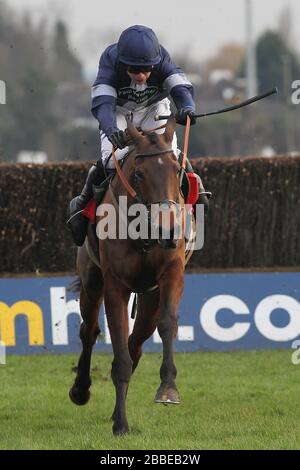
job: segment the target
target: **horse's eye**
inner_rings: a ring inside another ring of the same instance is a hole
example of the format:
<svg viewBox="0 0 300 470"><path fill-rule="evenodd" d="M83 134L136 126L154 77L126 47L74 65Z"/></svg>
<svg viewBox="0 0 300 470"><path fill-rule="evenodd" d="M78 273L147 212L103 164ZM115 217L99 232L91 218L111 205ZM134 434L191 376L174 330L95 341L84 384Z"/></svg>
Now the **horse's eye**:
<svg viewBox="0 0 300 470"><path fill-rule="evenodd" d="M135 169L135 178L139 180L143 180L144 178L144 176L141 170L137 169L136 171Z"/></svg>

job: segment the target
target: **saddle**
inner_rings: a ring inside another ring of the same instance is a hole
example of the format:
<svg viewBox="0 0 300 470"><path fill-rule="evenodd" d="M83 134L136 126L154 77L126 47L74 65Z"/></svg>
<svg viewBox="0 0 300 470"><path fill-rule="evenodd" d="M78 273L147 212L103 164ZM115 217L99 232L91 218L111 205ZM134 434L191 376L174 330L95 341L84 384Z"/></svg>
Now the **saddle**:
<svg viewBox="0 0 300 470"><path fill-rule="evenodd" d="M104 197L108 187L113 178L115 174L115 171L112 171L108 177L98 186L97 185L93 185L93 197L88 203L82 212L82 215L89 219L91 224L95 224L96 220L96 212L97 208L101 203Z"/></svg>

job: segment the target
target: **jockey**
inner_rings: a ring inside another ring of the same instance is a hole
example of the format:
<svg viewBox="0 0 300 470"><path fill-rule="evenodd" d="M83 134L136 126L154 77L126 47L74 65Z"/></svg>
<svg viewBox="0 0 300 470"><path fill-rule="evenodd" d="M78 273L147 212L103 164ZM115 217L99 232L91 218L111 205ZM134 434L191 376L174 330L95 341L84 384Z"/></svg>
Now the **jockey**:
<svg viewBox="0 0 300 470"><path fill-rule="evenodd" d="M131 112L133 125L146 131L158 127L154 119L155 115L169 115L171 111L168 96L171 96L177 109L176 121L185 126L188 115L191 120L191 125L195 124L195 104L193 96L193 87L179 66L173 63L168 53L160 44L154 32L149 27L134 25L122 32L118 42L107 47L100 59L98 74L92 89L92 113L99 122L101 145L101 158L93 165L89 171L85 185L80 195L73 199L70 204L70 216L67 223L71 231L75 244L80 246L84 243L88 224L88 219L82 215L82 211L93 196L93 185L100 185L105 179L104 167L109 170L114 168L111 157L112 145L116 148L116 158L121 160L128 151L125 132L127 126L126 117ZM200 177L199 182L202 194L202 202L208 208L208 203ZM179 157L175 132L172 145L175 155ZM192 166L188 163L187 171L193 171ZM157 133L164 133L163 129L157 131Z"/></svg>

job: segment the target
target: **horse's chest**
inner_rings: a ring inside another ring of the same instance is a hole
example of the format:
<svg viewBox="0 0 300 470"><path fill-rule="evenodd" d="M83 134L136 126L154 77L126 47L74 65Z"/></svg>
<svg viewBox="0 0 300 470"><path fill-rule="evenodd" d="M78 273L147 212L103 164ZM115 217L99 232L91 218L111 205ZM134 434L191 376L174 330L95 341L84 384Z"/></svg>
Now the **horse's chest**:
<svg viewBox="0 0 300 470"><path fill-rule="evenodd" d="M145 260L141 261L140 257L132 257L128 258L123 258L121 263L115 263L113 260L110 268L114 275L116 277L124 284L128 286L132 291L137 292L142 292L147 290L157 284L157 273L151 264L144 261Z"/></svg>

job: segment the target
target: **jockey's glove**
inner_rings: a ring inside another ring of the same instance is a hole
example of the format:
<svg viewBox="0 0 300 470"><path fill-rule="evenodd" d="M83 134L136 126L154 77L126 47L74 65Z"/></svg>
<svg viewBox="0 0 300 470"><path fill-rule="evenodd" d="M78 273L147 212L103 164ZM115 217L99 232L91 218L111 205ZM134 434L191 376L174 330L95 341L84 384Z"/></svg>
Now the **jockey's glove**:
<svg viewBox="0 0 300 470"><path fill-rule="evenodd" d="M187 116L189 116L191 121L191 125L194 125L196 122L195 112L189 109L184 109L184 108L178 110L176 116L176 122L181 125L186 125L187 120Z"/></svg>
<svg viewBox="0 0 300 470"><path fill-rule="evenodd" d="M116 149L121 149L125 148L128 144L127 145L127 140L125 132L121 130L119 130L114 132L108 137L110 141L115 148Z"/></svg>

